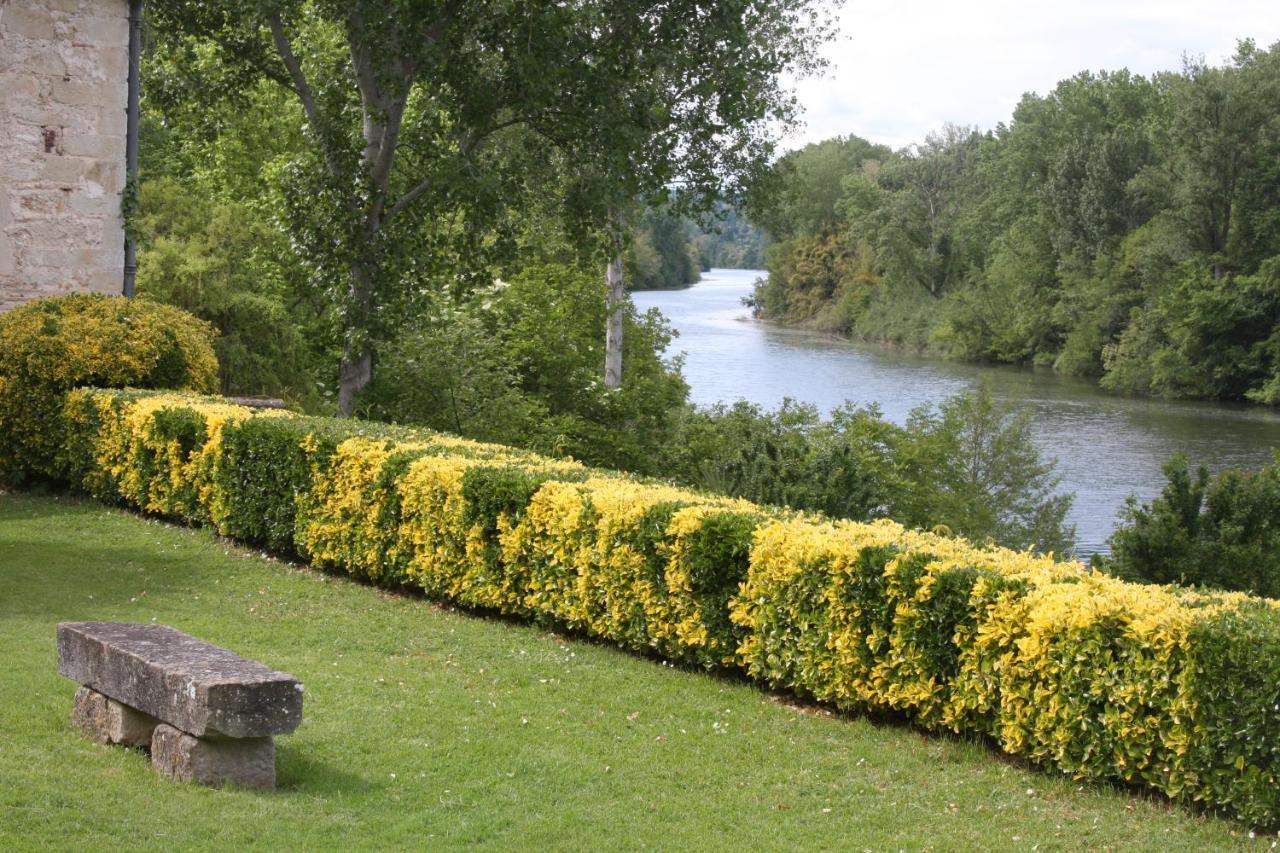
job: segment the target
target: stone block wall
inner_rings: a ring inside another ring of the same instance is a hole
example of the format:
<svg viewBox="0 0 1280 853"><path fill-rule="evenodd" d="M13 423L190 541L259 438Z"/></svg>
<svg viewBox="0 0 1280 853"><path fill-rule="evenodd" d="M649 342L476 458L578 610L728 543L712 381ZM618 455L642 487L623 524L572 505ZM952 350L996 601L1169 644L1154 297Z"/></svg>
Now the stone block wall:
<svg viewBox="0 0 1280 853"><path fill-rule="evenodd" d="M73 291L122 292L124 233L121 206L125 175L128 38L128 0L0 0L0 312L35 298Z"/></svg>

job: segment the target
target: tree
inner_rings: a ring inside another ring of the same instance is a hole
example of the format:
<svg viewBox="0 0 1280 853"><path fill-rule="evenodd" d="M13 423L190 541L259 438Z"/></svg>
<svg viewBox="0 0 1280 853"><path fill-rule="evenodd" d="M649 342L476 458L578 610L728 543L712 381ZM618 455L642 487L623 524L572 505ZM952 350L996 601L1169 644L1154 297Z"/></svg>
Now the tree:
<svg viewBox="0 0 1280 853"><path fill-rule="evenodd" d="M930 134L923 145L914 146L888 164L880 173L881 184L889 191L878 249L883 265L903 281L917 284L936 300L961 280L972 260L957 223L972 193L974 162L984 137L975 130L948 124L940 133Z"/></svg>
<svg viewBox="0 0 1280 853"><path fill-rule="evenodd" d="M622 339L625 292L623 223L629 208L636 203L672 205L678 213L706 215L724 198L741 198L764 171L773 152L775 133L795 121L795 102L781 82L783 74L805 75L823 66L815 51L832 33L823 5L813 0L744 0L633 5L643 36L622 72L598 81L608 90L608 109L597 127L580 127L577 137L563 141L577 172L573 214L603 228L609 259L606 271L608 302L605 372L605 387L618 388L622 381Z"/></svg>
<svg viewBox="0 0 1280 853"><path fill-rule="evenodd" d="M589 464L654 474L655 461L672 441L673 418L684 405L688 389L678 371L678 361L663 358L672 334L658 313L639 314L628 305L626 354L631 378L621 390L605 391L599 378L604 344L599 332L605 318L605 294L591 268L529 262L508 279L494 283L455 305L449 299L409 322L382 353L384 367L361 400L360 413L381 420L419 424L469 437L533 449L551 455L570 455Z"/></svg>
<svg viewBox="0 0 1280 853"><path fill-rule="evenodd" d="M1189 60L1182 83L1175 90L1176 121L1172 127L1170 163L1179 216L1185 224L1188 239L1210 259L1215 279L1238 269L1237 234L1251 211L1241 210L1242 190L1254 172L1265 168L1271 189L1265 201L1275 204L1274 178L1277 135L1276 107L1280 104L1280 82L1274 67L1279 57L1257 50L1251 41L1244 41L1230 66L1214 67ZM1274 223L1264 238L1276 236Z"/></svg>
<svg viewBox="0 0 1280 853"><path fill-rule="evenodd" d="M908 486L892 517L914 526L942 525L977 542L986 539L1011 547L1063 552L1071 547L1075 529L1064 522L1073 498L1056 492L1061 479L1054 473L1055 461L1043 459L1031 436L1029 410L1016 411L995 401L986 385L949 398L937 408L927 404L912 411L899 450L903 482Z"/></svg>
<svg viewBox="0 0 1280 853"><path fill-rule="evenodd" d="M834 517L862 520L885 516L903 487L895 469L895 452L901 430L883 418L876 407L859 408L847 403L825 420L813 406L786 399L778 410L766 411L745 401L703 409L689 409L680 423L678 438L663 449L662 473L684 483L761 503L822 512Z"/></svg>
<svg viewBox="0 0 1280 853"><path fill-rule="evenodd" d="M1276 270L1280 255L1280 44L1265 51L1244 40L1232 60L1218 68L1191 60L1182 70L1144 77L1125 72L1083 72L1061 82L1046 95L1025 94L1009 123L986 135L953 126L879 160L860 159L855 138L835 138L783 157L756 198L774 203L754 216L778 238L765 259L770 274L752 298L759 315L960 358L1052 366L1061 372L1095 378L1107 391L1280 402L1280 319Z"/></svg>
<svg viewBox="0 0 1280 853"><path fill-rule="evenodd" d="M1103 569L1129 579L1155 583L1197 584L1273 597L1280 595L1280 455L1258 471L1226 470L1212 477L1202 466L1193 476L1184 457L1176 456L1163 468L1168 481L1160 496L1145 505L1130 497L1119 524L1111 538L1112 556L1095 560Z"/></svg>
<svg viewBox="0 0 1280 853"><path fill-rule="evenodd" d="M714 267L738 269L759 269L764 263L763 255L766 245L765 234L738 209L726 203L721 203L709 222L703 223L700 231L695 223L694 241L702 270L708 270Z"/></svg>
<svg viewBox="0 0 1280 853"><path fill-rule="evenodd" d="M690 243L689 222L664 209L656 208L649 210L631 230L632 242L626 258L626 269L629 289L673 289L686 287L700 279L700 266L695 247Z"/></svg>
<svg viewBox="0 0 1280 853"><path fill-rule="evenodd" d="M496 244L481 239L484 227L518 183L519 157L489 157L498 145L522 146L530 157L555 149L580 175L569 212L575 219L600 224L621 204L676 184L700 202L743 179L768 156L770 123L790 120L793 106L778 82L784 72L814 67L814 50L828 30L817 0L730 0L653 3L636 0L601 0L554 4L531 0L245 0L220 5L191 0L155 0L151 14L157 30L215 48L223 62L278 82L293 92L305 112L311 156L286 173L293 187L289 226L297 249L311 261L314 276L343 309L339 408L349 414L373 373L375 348L390 319L427 286L433 249L444 242L468 244L480 258ZM621 254L615 238L611 258Z"/></svg>
<svg viewBox="0 0 1280 853"><path fill-rule="evenodd" d="M753 186L748 198L748 211L754 221L766 230L776 241L832 229L841 219L840 205L845 177L858 173L868 166L889 159L891 149L850 134L816 143L785 155Z"/></svg>
<svg viewBox="0 0 1280 853"><path fill-rule="evenodd" d="M304 336L287 312L273 279L281 274L259 256L281 252L280 236L253 216L243 205L194 198L171 177L144 182L139 188L139 214L136 225L141 247L137 280L138 296L183 308L211 324L218 332L214 342L222 392L232 394L262 394L285 397L292 403L310 408L316 404L316 390L309 377L310 355Z"/></svg>

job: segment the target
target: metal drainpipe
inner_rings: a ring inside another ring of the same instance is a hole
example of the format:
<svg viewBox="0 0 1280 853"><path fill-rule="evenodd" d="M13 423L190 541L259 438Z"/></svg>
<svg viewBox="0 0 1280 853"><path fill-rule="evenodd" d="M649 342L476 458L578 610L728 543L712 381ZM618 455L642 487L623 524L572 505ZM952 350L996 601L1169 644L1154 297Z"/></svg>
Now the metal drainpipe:
<svg viewBox="0 0 1280 853"><path fill-rule="evenodd" d="M136 194L137 190L140 102L140 63L142 26L143 0L129 0L129 41L126 146L126 193ZM126 230L123 290L124 297L134 297L137 265L137 249L134 241Z"/></svg>

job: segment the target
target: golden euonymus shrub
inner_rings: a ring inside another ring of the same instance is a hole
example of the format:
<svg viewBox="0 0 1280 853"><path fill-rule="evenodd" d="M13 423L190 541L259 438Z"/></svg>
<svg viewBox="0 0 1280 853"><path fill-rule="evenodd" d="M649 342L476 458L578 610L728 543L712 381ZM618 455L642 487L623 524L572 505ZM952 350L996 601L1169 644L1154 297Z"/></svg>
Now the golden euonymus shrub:
<svg viewBox="0 0 1280 853"><path fill-rule="evenodd" d="M95 294L74 294L31 302L0 316L0 477L16 482L33 476L60 477L59 460L66 439L60 415L67 390L81 386L216 391L218 370L212 346L213 332L207 324L184 311L161 304Z"/></svg>
<svg viewBox="0 0 1280 853"><path fill-rule="evenodd" d="M791 514L438 433L370 423L257 412L201 397L85 389L71 394L64 413L69 476L96 495L192 522L381 584L417 587L433 597L564 627L635 649L698 665L735 667L763 683L845 708L898 713L925 727L987 737L1005 751L1075 777L1137 784L1266 826L1280 821L1280 603L1255 598L1128 583L1044 556L984 547L882 521L868 524Z"/></svg>

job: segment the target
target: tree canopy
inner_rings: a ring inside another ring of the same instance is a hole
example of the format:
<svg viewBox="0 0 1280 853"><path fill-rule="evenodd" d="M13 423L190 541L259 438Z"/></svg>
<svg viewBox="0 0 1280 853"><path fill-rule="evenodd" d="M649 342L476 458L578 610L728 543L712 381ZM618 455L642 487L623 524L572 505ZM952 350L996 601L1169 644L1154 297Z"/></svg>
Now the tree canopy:
<svg viewBox="0 0 1280 853"><path fill-rule="evenodd" d="M1181 71L1142 76L1122 71L1077 74L1044 95L1025 95L1008 122L988 132L953 126L895 153L854 137L837 138L791 153L774 167L758 219L776 241L769 257L770 278L754 297L762 315L971 360L1035 364L1094 379L1116 392L1280 402L1280 89L1280 45L1265 51L1247 40L1222 67L1189 60Z"/></svg>
<svg viewBox="0 0 1280 853"><path fill-rule="evenodd" d="M769 159L775 132L794 119L795 104L782 83L783 75L817 68L816 48L829 32L824 5L814 0L679 0L657 3L634 0L600 0L552 4L530 0L245 0L217 5L191 0L154 0L150 18L165 52L194 59L211 52L222 70L212 94L234 95L259 78L273 81L293 94L305 123L307 147L280 170L284 220L292 245L325 298L341 308L340 410L349 413L372 374L377 343L443 278L461 285L484 276L485 264L511 247L493 227L513 199L554 186L560 214L584 235L593 233L616 206L674 187L683 203L697 208L742 189ZM551 169L555 181L529 181Z"/></svg>

